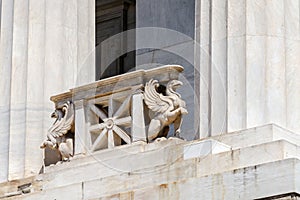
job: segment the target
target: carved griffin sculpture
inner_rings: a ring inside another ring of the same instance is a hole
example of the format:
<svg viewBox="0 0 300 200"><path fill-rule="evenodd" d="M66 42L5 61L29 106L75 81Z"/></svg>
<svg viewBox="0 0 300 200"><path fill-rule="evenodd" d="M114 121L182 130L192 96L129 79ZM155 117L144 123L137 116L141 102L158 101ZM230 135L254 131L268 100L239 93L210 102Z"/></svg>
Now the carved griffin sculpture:
<svg viewBox="0 0 300 200"><path fill-rule="evenodd" d="M181 95L175 91L183 83L177 80L173 80L169 81L163 94L157 91L160 85L157 80L151 79L145 86L144 95L144 99L145 103L148 107L154 114L150 122L148 130L148 137L147 135L149 141L153 140L158 137L166 137L169 131L169 125L174 123L175 137L179 137L182 120L182 115L187 114L186 106L185 102L181 99Z"/></svg>
<svg viewBox="0 0 300 200"><path fill-rule="evenodd" d="M74 105L70 102L69 101L65 103L61 109L56 109L51 115L52 118L56 118L55 122L52 125L48 130L47 133L47 138L42 144L39 148L46 148L47 146L53 149L58 149L59 153L61 154L62 158L63 161L68 160L73 156L73 141L72 137L68 136L68 133L71 129L74 122Z"/></svg>

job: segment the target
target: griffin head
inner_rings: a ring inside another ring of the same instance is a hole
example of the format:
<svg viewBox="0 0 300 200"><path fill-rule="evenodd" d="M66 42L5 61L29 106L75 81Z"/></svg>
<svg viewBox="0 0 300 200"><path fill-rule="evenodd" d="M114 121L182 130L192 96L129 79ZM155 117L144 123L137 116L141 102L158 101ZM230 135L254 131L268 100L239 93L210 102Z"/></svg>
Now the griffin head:
<svg viewBox="0 0 300 200"><path fill-rule="evenodd" d="M168 81L167 88L169 88L175 90L184 84L180 81L178 80L173 80L169 82Z"/></svg>
<svg viewBox="0 0 300 200"><path fill-rule="evenodd" d="M59 120L63 117L63 112L60 110L56 110L51 114L51 118L55 118Z"/></svg>
<svg viewBox="0 0 300 200"><path fill-rule="evenodd" d="M180 94L176 92L176 88L177 89L184 84L181 81L177 80L171 80L173 81L169 81L166 88L166 92L168 96L171 96L173 94L178 95L176 96L181 97L181 95Z"/></svg>

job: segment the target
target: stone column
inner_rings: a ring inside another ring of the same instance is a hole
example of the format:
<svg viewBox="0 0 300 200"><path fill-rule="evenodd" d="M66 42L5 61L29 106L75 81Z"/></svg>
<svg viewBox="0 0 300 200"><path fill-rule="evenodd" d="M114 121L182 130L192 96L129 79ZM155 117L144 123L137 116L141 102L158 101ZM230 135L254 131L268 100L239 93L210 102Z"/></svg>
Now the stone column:
<svg viewBox="0 0 300 200"><path fill-rule="evenodd" d="M285 61L286 66L285 70L286 92L286 126L291 130L295 130L299 132L300 130L300 95L299 89L300 87L300 26L300 1L284 1L284 10L285 16L284 20L285 28Z"/></svg>
<svg viewBox="0 0 300 200"><path fill-rule="evenodd" d="M2 0L1 24L0 51L0 75L1 73L0 86L1 95L0 102L0 139L1 143L0 148L0 164L1 162L0 169L1 173L0 174L0 182L8 180L9 141L10 117L10 99L11 77L11 73L12 55L11 57L12 49L13 27L13 1L9 0Z"/></svg>
<svg viewBox="0 0 300 200"><path fill-rule="evenodd" d="M199 130L200 134L199 137L202 138L215 135L222 132L227 132L227 122L228 118L227 113L228 106L227 101L227 92L228 94L227 81L228 72L227 65L228 43L227 39L228 35L227 28L227 22L228 6L227 1L217 0L210 1L208 0L196 1L196 21L195 36L196 42L195 69L198 69L199 74L196 79L195 86L196 94L198 93L199 97L198 106L199 111L197 116L199 123Z"/></svg>
<svg viewBox="0 0 300 200"><path fill-rule="evenodd" d="M200 55L200 66L195 67L200 69L200 75L210 80L207 89L202 82L197 83L200 90L200 136L218 135L224 133L266 124L274 123L296 132L300 131L300 115L298 111L300 105L299 86L300 74L299 67L300 63L299 52L300 48L299 13L299 1L292 1L276 0L272 1L250 0L232 0L224 1L214 0L209 3L198 0L196 10L197 15L196 23L201 25L196 30L196 36L199 35L201 48ZM206 62L201 52L207 52L210 58L210 63ZM212 99L207 102L207 97L211 94ZM204 46L207 37L208 47ZM205 126L208 118L209 124ZM207 63L211 66L207 69Z"/></svg>
<svg viewBox="0 0 300 200"><path fill-rule="evenodd" d="M228 0L228 20L227 24L228 28L228 34L227 43L228 49L227 56L228 54L227 62L228 66L227 73L227 85L228 103L228 107L227 112L228 120L227 124L228 130L235 130L242 129L246 128L246 90L246 37L246 0Z"/></svg>
<svg viewBox="0 0 300 200"><path fill-rule="evenodd" d="M203 0L201 1L196 1L196 19L199 19L199 21L196 20L195 27L195 39L196 43L195 53L199 56L195 56L195 67L196 71L195 84L195 93L198 97L198 101L194 101L198 106L199 112L195 111L195 116L196 120L199 124L200 138L204 138L210 136L211 132L210 127L210 112L211 108L210 93L210 70L211 72L210 64L211 60L210 56L211 44L210 34L211 30L210 24L211 10L211 0Z"/></svg>
<svg viewBox="0 0 300 200"><path fill-rule="evenodd" d="M69 0L65 1L57 0L50 1L42 0L2 0L0 59L0 72L3 77L0 81L0 87L2 94L0 101L0 134L1 140L0 151L1 173L0 182L15 179L26 177L37 174L42 166L43 151L38 148L46 136L47 130L53 122L49 115L55 109L49 99L52 95L63 92L77 85L94 81L94 59L93 55L94 47L94 1ZM82 62L87 63L84 67Z"/></svg>
<svg viewBox="0 0 300 200"><path fill-rule="evenodd" d="M44 67L45 59L45 54L44 56L45 48L45 13L44 8L47 0L41 0L37 1L31 0L29 3L28 46L28 53L27 76L26 102L27 106L26 113L26 133L25 156L25 176L30 175L35 173L35 170L40 168L43 162L43 156L37 148L41 143L40 141L44 139L44 133L43 118L49 117L49 114L45 113L44 115L44 97L43 99L44 91L44 78L47 71Z"/></svg>
<svg viewBox="0 0 300 200"><path fill-rule="evenodd" d="M211 70L210 85L211 91L210 90L211 99L211 117L210 121L211 127L211 136L222 132L227 132L227 82L227 16L228 12L227 7L227 1L221 0L213 0L211 6Z"/></svg>
<svg viewBox="0 0 300 200"><path fill-rule="evenodd" d="M247 113L246 117L247 121L247 127L257 126L268 123L275 123L287 128L286 125L286 80L285 75L286 71L285 54L285 45L284 20L285 16L284 9L284 4L288 4L288 1L277 0L275 1L253 1L247 2L246 20L247 28L247 39L246 43L247 59L246 67L247 69L246 76L247 82Z"/></svg>
<svg viewBox="0 0 300 200"><path fill-rule="evenodd" d="M11 79L11 89L10 93L11 97L10 102L10 133L9 156L9 179L11 180L16 179L24 176L25 160L26 121L26 117L27 75L28 44L28 28L29 2L21 0L14 1L13 30L12 52Z"/></svg>

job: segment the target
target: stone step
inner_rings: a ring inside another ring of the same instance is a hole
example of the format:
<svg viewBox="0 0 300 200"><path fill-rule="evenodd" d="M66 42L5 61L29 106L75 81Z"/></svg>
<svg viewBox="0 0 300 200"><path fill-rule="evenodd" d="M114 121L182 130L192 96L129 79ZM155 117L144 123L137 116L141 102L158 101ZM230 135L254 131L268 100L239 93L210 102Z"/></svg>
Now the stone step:
<svg viewBox="0 0 300 200"><path fill-rule="evenodd" d="M270 142L242 148L216 154L209 154L198 159L197 170L197 176L205 176L213 174L217 174L245 167L258 165L264 163L273 162L290 158L295 158L300 159L300 146L291 143L284 140L279 140Z"/></svg>
<svg viewBox="0 0 300 200"><path fill-rule="evenodd" d="M234 149L236 149L265 143L282 139L294 144L300 145L300 134L295 133L288 130L277 125L273 124L270 124L262 126L248 129L234 132L230 133L223 134L216 136L210 138L230 146Z"/></svg>
<svg viewBox="0 0 300 200"><path fill-rule="evenodd" d="M206 139L206 140L197 141L193 141L185 145L184 144L183 153L183 159L187 159L206 156L210 154L215 154L223 152L230 151L231 149L231 147L215 140L210 139Z"/></svg>

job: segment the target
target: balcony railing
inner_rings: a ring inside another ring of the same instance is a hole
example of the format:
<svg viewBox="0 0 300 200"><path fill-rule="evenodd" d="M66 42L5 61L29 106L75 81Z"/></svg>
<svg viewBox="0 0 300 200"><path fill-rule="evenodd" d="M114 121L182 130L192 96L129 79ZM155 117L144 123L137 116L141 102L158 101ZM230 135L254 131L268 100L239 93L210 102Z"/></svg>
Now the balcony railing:
<svg viewBox="0 0 300 200"><path fill-rule="evenodd" d="M159 84L155 91L160 95L166 95L164 91L168 83L172 80L178 80L179 74L183 71L183 67L175 65L168 65L148 70L140 70L112 77L71 89L68 92L52 96L51 99L55 104L56 112L53 116L57 118L55 123L51 126L47 134L47 138L43 144L44 147L50 144L50 147L59 149L62 155L63 159L69 159L68 155L92 153L92 152L125 144L129 144L139 141L149 142L148 131L148 125L153 117L149 113L151 109L146 104L144 98L145 84L152 80L156 80ZM174 110L178 107L176 113L182 111L179 105L175 105ZM64 127L63 131L56 127ZM68 139L72 140L68 147ZM68 129L67 122L71 123Z"/></svg>

